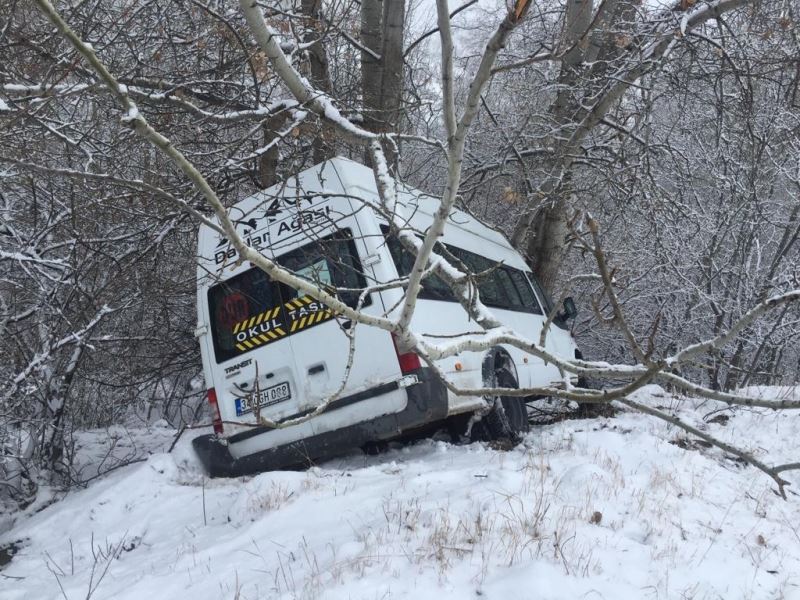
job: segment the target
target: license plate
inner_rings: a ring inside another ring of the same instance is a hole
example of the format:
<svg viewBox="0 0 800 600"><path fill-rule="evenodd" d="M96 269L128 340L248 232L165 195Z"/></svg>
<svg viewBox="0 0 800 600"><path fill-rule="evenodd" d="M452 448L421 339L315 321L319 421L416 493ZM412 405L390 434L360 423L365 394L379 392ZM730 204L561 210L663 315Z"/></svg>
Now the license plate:
<svg viewBox="0 0 800 600"><path fill-rule="evenodd" d="M241 416L254 410L256 403L256 397L259 408L264 408L282 402L291 398L291 390L288 382L283 382L259 391L258 393L244 398L236 398L236 412L237 416Z"/></svg>

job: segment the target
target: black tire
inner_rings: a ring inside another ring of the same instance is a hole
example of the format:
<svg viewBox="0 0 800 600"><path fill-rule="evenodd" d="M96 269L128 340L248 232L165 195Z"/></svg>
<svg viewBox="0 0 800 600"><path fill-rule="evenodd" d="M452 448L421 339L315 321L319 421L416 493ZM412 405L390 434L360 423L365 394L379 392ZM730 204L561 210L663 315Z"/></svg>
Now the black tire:
<svg viewBox="0 0 800 600"><path fill-rule="evenodd" d="M507 396L499 396L491 399L494 407L478 421L473 424L469 437L474 441L488 441L509 440L515 443L519 441L523 434L529 431L529 422L525 403L523 397ZM513 374L506 369L495 370L492 380L487 384L493 387L517 388L518 384Z"/></svg>

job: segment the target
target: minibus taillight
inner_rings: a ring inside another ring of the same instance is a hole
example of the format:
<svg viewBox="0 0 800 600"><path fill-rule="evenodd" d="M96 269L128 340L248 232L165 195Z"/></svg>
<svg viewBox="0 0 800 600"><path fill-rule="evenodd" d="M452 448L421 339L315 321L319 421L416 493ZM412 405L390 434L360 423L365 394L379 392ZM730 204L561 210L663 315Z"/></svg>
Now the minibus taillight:
<svg viewBox="0 0 800 600"><path fill-rule="evenodd" d="M392 332L392 339L402 374L406 375L422 367L418 355L413 352L401 353L398 348L395 334Z"/></svg>
<svg viewBox="0 0 800 600"><path fill-rule="evenodd" d="M215 434L223 434L223 425L217 399L215 388L210 388L207 392L207 397L212 413L212 423Z"/></svg>

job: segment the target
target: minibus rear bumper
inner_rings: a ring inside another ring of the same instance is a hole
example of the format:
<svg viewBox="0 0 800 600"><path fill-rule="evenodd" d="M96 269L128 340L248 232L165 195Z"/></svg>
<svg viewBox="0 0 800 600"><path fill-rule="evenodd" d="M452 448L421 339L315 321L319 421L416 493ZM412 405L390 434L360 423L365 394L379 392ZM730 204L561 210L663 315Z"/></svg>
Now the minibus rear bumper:
<svg viewBox="0 0 800 600"><path fill-rule="evenodd" d="M193 440L193 447L208 474L212 477L234 477L272 470L308 467L318 460L325 460L348 450L360 447L368 442L390 439L403 433L446 418L448 413L447 388L431 369L426 367L413 372L419 382L405 388L407 395L407 406L399 412L384 415L327 432L237 458L231 455L229 445L243 439L258 436L269 436L272 429L267 427L256 427L249 431L224 438L211 434L198 437ZM336 402L329 410L365 400L378 401L381 395L398 389L399 382L374 388Z"/></svg>

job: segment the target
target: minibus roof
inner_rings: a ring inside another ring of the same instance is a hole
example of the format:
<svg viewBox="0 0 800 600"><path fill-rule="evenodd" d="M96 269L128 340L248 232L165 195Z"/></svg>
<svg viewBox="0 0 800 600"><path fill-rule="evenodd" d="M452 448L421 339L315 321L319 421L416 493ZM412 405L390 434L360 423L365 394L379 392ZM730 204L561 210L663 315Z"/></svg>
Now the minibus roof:
<svg viewBox="0 0 800 600"><path fill-rule="evenodd" d="M355 205L360 197L370 203L378 203L378 194L372 169L343 157L336 157L302 171L282 182L244 199L231 207L229 213L238 227L245 227L241 232L255 231L267 226L265 215L278 215L274 211L308 206L318 202L344 196L352 198ZM442 242L478 253L489 258L526 271L530 270L520 255L515 251L502 233L488 226L462 210L455 209L451 212ZM431 196L395 180L397 185L398 204L404 209L402 217L410 226L421 233L427 229L439 204L439 198ZM203 224L199 232L198 246L201 259L210 261L215 251L222 243L222 236ZM270 214L269 206L275 209Z"/></svg>

